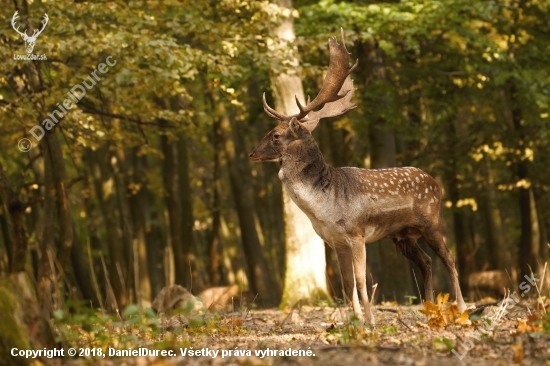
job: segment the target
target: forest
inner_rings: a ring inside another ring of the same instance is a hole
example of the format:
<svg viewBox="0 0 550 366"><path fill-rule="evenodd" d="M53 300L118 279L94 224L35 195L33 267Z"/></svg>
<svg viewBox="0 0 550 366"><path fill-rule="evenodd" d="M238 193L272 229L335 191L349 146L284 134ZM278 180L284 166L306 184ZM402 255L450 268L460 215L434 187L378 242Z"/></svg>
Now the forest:
<svg viewBox="0 0 550 366"><path fill-rule="evenodd" d="M452 364L474 359L485 364L546 364L550 358L550 133L550 0L209 0L91 1L3 0L0 33L0 174L0 310L8 315L0 326L0 365L59 364L120 364L123 350L142 347L152 350L174 350L177 364L216 364L211 357L186 359L184 348L243 349L217 361L251 365L288 364L336 365L362 361L378 364ZM250 161L249 154L278 122L264 111L263 99L276 110L289 115L320 91L329 63L329 37L340 39L341 29L351 58L355 108L341 116L322 119L312 134L329 166L373 169L416 166L432 176L442 188L442 218L446 242L454 256L460 287L470 310L458 313L444 264L422 239L418 244L432 259L435 302L425 301L421 270L397 250L390 238L366 245L368 292L375 309L376 327L359 322L346 302L336 252L315 233L310 220L290 198L279 177L279 163ZM309 346L317 356L254 356L254 350L283 349L307 350ZM60 358L19 356L15 350L65 350ZM165 358L126 354L126 364L156 364ZM521 290L513 311L505 306ZM497 327L476 337L485 323ZM74 356L67 349L88 350Z"/></svg>

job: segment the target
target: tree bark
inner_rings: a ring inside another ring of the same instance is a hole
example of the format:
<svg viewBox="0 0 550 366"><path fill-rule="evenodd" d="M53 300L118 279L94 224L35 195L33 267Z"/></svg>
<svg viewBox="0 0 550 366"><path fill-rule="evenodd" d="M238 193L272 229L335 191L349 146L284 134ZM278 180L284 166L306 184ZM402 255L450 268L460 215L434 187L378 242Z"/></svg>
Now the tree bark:
<svg viewBox="0 0 550 366"><path fill-rule="evenodd" d="M214 151L213 162L213 174L212 191L213 189L211 207L212 225L208 240L208 252L209 256L208 269L210 280L212 286L217 286L221 285L220 248L221 205L220 198L220 152L222 148L221 143L221 132L219 119L215 119L213 124L212 137L212 143Z"/></svg>
<svg viewBox="0 0 550 366"><path fill-rule="evenodd" d="M410 262L398 252L391 239L381 239L377 244L380 263L372 266L375 271L374 276L378 281L378 295L387 300L403 300L403 296L410 295L417 293L417 288L413 285ZM374 169L396 167L396 144L394 132L388 128L386 120L380 117L375 117L369 123L369 139L371 164L370 168ZM359 57L366 61L360 71L365 84L373 83L386 83L386 77L382 52L375 40L358 43ZM385 103L385 97L381 94L379 103ZM373 248L366 253L374 253ZM399 276L394 275L399 272Z"/></svg>
<svg viewBox="0 0 550 366"><path fill-rule="evenodd" d="M80 241L76 235L73 241L73 246L71 252L71 263L74 270L74 275L79 288L85 300L91 301L93 307L100 307L100 302L93 285L92 273L93 269L88 259L88 254L83 242ZM73 227L73 232L75 231Z"/></svg>
<svg viewBox="0 0 550 366"><path fill-rule="evenodd" d="M135 280L134 271L137 258L135 258L134 241L135 240L128 198L129 194L129 184L131 178L127 176L127 172L131 172L131 166L126 160L126 152L122 147L117 146L113 153L111 160L112 175L115 183L116 203L119 213L119 227L122 232L121 243L123 250L126 265L122 274L126 288L129 303L136 303L135 292ZM119 123L114 123L116 129Z"/></svg>
<svg viewBox="0 0 550 366"><path fill-rule="evenodd" d="M517 148L521 153L519 159L517 156L515 166L517 179L520 183L518 199L521 226L521 233L519 245L518 262L518 267L520 270L520 279L525 275L530 275L532 271L537 273L538 269L538 265L537 260L539 256L539 235L538 220L536 212L536 208L528 172L528 162L520 157L525 156L525 151L527 144L527 138L522 119L523 117L522 112L517 95L517 86L513 80L509 80L508 85L511 110L512 123L516 134L518 144Z"/></svg>
<svg viewBox="0 0 550 366"><path fill-rule="evenodd" d="M231 121L227 114L224 104L214 96L218 116L223 140L223 146L227 161L231 187L238 215L243 245L249 272L249 284L253 293L257 293L266 306L272 306L276 305L279 295L271 275L268 270L267 263L257 230L254 202L250 178L250 168L247 153L241 149L234 135L239 132L233 131Z"/></svg>
<svg viewBox="0 0 550 366"><path fill-rule="evenodd" d="M107 145L103 145L94 153L88 150L87 159L94 167L94 187L101 211L106 232L105 241L109 255L108 260L108 282L112 288L115 298L106 304L111 309L120 309L126 306L128 299L123 276L126 272L126 263L124 253L124 248L120 243L120 238L119 233L121 231L117 223L119 222L117 214L115 184L110 163L111 155ZM109 301L109 295L106 300Z"/></svg>
<svg viewBox="0 0 550 366"><path fill-rule="evenodd" d="M139 148L134 148L128 153L129 164L132 168L131 185L128 202L130 207L133 233L134 270L134 274L137 283L135 287L136 295L136 299L139 305L143 307L149 307L153 301L151 291L152 285L148 265L148 256L155 253L147 253L147 231L150 230L150 223L146 223L145 205L144 198L148 193L147 183L144 178L145 173L141 164L141 158L139 155Z"/></svg>
<svg viewBox="0 0 550 366"><path fill-rule="evenodd" d="M140 198L144 223L147 260L147 265L151 286L151 298L154 299L164 286L168 284L168 280L165 276L165 270L163 260L167 241L163 239L162 221L162 217L156 210L151 209L154 207L155 197L151 191L147 187L147 182L144 182L143 189L140 190L138 194ZM139 163L140 169L135 172L145 171L149 170L149 162L146 156L142 156ZM144 177L144 173L139 175Z"/></svg>
<svg viewBox="0 0 550 366"><path fill-rule="evenodd" d="M294 306L298 301L308 303L316 303L320 299L328 299L328 294L326 276L326 263L324 242L315 232L309 219L290 198L283 186L283 202L285 233L285 269L282 301L280 306ZM296 113L298 109L295 100L295 95L305 104L304 92L301 79L297 76L285 73L278 73L272 72L270 79L273 94L275 109L286 114ZM279 27L274 30L274 36L278 38L282 48L293 51L290 59L282 59L275 57L279 65L284 62L294 68L299 67L298 53L296 48L293 44L295 37L292 17L288 17ZM281 7L292 9L292 0L274 0L273 2Z"/></svg>
<svg viewBox="0 0 550 366"><path fill-rule="evenodd" d="M486 183L485 193L482 198L485 202L485 215L487 222L488 241L489 245L488 256L488 261L491 265L492 269L496 269L503 265L504 256L500 253L505 250L506 250L502 234L503 232L501 214L497 207L497 194L491 166L490 158L486 155L484 158L485 167Z"/></svg>
<svg viewBox="0 0 550 366"><path fill-rule="evenodd" d="M3 167L0 162L0 206L2 218L2 229L8 255L10 271L12 273L20 272L25 270L25 266L27 251L27 238L24 226L24 213L25 207L11 187L8 180Z"/></svg>
<svg viewBox="0 0 550 366"><path fill-rule="evenodd" d="M189 259L185 251L182 239L181 216L181 207L178 186L177 166L176 155L173 142L165 134L160 137L161 148L163 155L163 180L165 204L168 212L168 223L170 235L170 245L172 248L174 256L175 274L175 282L189 289L190 282L189 279Z"/></svg>
<svg viewBox="0 0 550 366"><path fill-rule="evenodd" d="M190 279L189 289L193 288L194 292L198 293L204 289L204 282L200 273L200 259L198 255L196 244L193 231L194 222L189 171L189 156L186 138L184 134L180 134L177 144L178 180L180 200L181 216L181 224L182 246L183 256L187 258L189 267L188 268L189 271L188 276Z"/></svg>

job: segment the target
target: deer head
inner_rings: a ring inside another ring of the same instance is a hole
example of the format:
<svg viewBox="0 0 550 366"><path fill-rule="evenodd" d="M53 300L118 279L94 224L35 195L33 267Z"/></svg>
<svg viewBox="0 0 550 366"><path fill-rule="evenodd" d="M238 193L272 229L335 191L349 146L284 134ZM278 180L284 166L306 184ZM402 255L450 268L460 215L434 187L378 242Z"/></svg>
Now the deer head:
<svg viewBox="0 0 550 366"><path fill-rule="evenodd" d="M329 50L330 56L329 67L319 93L312 101L303 106L296 96L296 101L299 112L292 115L285 115L276 111L267 104L264 92L263 99L264 111L271 117L279 120L279 124L265 136L249 156L252 161L279 161L287 145L292 141L300 138L302 130L311 133L315 128L321 118L334 117L356 108L355 104L351 102L354 90L353 83L350 74L357 65L357 61L350 69L349 64L350 55L345 46L343 29L341 29L341 43L338 43L334 36L329 39ZM315 110L322 106L320 110ZM293 128L289 129L290 124Z"/></svg>
<svg viewBox="0 0 550 366"><path fill-rule="evenodd" d="M19 26L16 27L16 20L19 16L17 10L12 18L11 24L15 31L20 34L23 39L25 43L25 48L27 53L32 53L37 38L45 28L49 20L48 16L45 12L42 23L42 27L39 31L34 29L33 35L29 36L24 32L19 31Z"/></svg>

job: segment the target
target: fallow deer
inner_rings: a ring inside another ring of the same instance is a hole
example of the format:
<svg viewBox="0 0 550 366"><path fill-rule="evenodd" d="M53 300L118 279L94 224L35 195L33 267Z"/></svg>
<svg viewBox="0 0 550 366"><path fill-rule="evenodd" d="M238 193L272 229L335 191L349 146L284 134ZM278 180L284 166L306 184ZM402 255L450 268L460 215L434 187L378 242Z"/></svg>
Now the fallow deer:
<svg viewBox="0 0 550 366"><path fill-rule="evenodd" d="M466 308L460 289L453 254L447 246L441 224L441 199L442 191L436 180L418 168L409 167L380 169L364 169L349 167L334 168L327 165L311 133L321 118L338 116L357 107L351 100L355 89L350 75L357 63L349 68L349 54L344 43L344 33L341 29L341 44L333 36L328 40L330 57L328 72L318 95L304 106L295 98L300 112L292 115L283 115L267 105L264 92L263 104L266 114L280 121L278 125L265 136L249 156L252 161L276 161L280 163L279 177L294 202L309 218L316 233L336 251L346 296L351 297L353 311L359 319L364 320L358 296L359 292L367 318L365 323L374 324L375 320L371 310L366 287L366 244L387 237L392 238L398 250L419 267L423 276L426 299L433 301L431 258L416 243L421 236L443 262L451 278L451 291L457 300L459 311L463 312Z"/></svg>

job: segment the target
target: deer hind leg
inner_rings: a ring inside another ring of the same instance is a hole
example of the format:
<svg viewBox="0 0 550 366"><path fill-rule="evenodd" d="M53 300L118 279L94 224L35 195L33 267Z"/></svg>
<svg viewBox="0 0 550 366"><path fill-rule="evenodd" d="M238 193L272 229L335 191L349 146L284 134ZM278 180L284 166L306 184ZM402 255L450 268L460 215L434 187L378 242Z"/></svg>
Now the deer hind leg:
<svg viewBox="0 0 550 366"><path fill-rule="evenodd" d="M463 298L459 284L457 271L455 267L455 262L453 254L446 244L443 234L438 230L433 231L422 234L427 243L441 260L442 260L448 272L451 282L451 291L457 300L459 312L463 312L467 308Z"/></svg>
<svg viewBox="0 0 550 366"><path fill-rule="evenodd" d="M363 238L357 241L352 245L353 267L355 275L355 279L357 286L357 290L361 297L362 303L365 311L366 323L374 325L375 323L375 319L371 310L370 305L369 299L367 291L366 280L366 251L365 244Z"/></svg>
<svg viewBox="0 0 550 366"><path fill-rule="evenodd" d="M393 240L396 245L396 247L401 253L418 267L422 273L425 293L425 299L432 302L434 301L433 296L432 269L432 264L430 256L423 251L415 239L408 238L399 240L395 238Z"/></svg>
<svg viewBox="0 0 550 366"><path fill-rule="evenodd" d="M354 267L352 251L350 247L345 247L335 247L335 249L341 274L346 302L351 300L354 313L361 320L363 320L363 316L356 289L356 282L354 276Z"/></svg>

